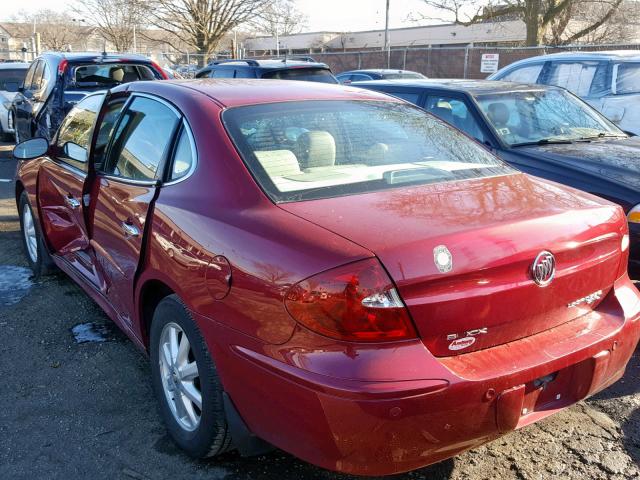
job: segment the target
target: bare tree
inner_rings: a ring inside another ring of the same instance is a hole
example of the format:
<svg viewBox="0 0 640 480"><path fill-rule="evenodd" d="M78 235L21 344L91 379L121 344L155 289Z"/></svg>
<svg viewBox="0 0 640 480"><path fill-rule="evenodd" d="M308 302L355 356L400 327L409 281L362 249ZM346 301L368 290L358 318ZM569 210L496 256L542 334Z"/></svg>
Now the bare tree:
<svg viewBox="0 0 640 480"><path fill-rule="evenodd" d="M193 51L202 55L198 60L202 63L206 57L216 51L224 35L240 25L254 20L274 0L146 0L146 12L150 24L165 31L177 41Z"/></svg>
<svg viewBox="0 0 640 480"><path fill-rule="evenodd" d="M43 9L31 13L23 12L13 16L11 21L23 23L26 36L30 35L34 28L40 35L41 48L45 50L60 51L64 51L82 42L83 38L90 34L92 29L74 22L71 16L65 13L56 12L48 9Z"/></svg>
<svg viewBox="0 0 640 480"><path fill-rule="evenodd" d="M278 35L283 36L299 33L307 26L308 16L298 10L292 0L275 0L268 4L252 24L258 32L274 36Z"/></svg>
<svg viewBox="0 0 640 480"><path fill-rule="evenodd" d="M73 11L87 20L90 24L94 25L98 33L107 41L112 44L116 51L123 52L130 50L133 44L135 28L142 24L142 15L148 13L144 11L142 0L78 0L73 7Z"/></svg>
<svg viewBox="0 0 640 480"><path fill-rule="evenodd" d="M593 44L604 43L619 43L636 41L640 28L640 4L634 0L624 0L609 20L579 39L581 42ZM567 23L560 35L548 40L552 43L557 44L567 43L567 39L571 37L584 26L592 23L603 15L603 9L607 7L598 1L586 0L580 0L572 7L570 15L571 19Z"/></svg>
<svg viewBox="0 0 640 480"><path fill-rule="evenodd" d="M567 29L572 19L571 13L577 3L585 0L456 0L423 0L426 5L444 14L446 19L462 25L468 25L490 21L511 20L518 19L523 21L526 27L526 45L533 46L543 43L546 38L562 37L562 43L572 43L592 33L608 22L617 11L623 0L589 0L591 4L598 4L598 14L589 20L581 19L582 25L573 32L567 34ZM596 11L592 7L591 12Z"/></svg>

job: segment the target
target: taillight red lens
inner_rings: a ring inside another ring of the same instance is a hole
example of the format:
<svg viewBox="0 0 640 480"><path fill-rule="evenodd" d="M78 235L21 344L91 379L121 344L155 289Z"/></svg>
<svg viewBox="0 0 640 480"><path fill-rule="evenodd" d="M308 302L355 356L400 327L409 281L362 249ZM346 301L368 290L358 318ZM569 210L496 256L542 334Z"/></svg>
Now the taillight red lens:
<svg viewBox="0 0 640 480"><path fill-rule="evenodd" d="M68 65L68 60L64 59L59 63L58 68L58 75L62 76L65 72L66 69Z"/></svg>
<svg viewBox="0 0 640 480"><path fill-rule="evenodd" d="M407 310L387 274L377 260L372 258L350 264L327 271L302 281L295 285L288 291L285 301L287 310L299 322L313 331L329 337L342 340L362 342L374 342L409 339L417 336Z"/></svg>

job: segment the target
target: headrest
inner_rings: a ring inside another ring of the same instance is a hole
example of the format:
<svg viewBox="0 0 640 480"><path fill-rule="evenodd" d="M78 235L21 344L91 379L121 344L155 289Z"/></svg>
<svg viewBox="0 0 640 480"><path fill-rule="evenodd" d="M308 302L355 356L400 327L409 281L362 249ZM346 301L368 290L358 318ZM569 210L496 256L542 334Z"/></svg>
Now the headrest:
<svg viewBox="0 0 640 480"><path fill-rule="evenodd" d="M316 130L302 133L297 140L301 167L304 169L318 167L331 166L335 164L336 148L334 137L327 131Z"/></svg>
<svg viewBox="0 0 640 480"><path fill-rule="evenodd" d="M499 125L507 125L510 118L510 113L508 108L503 102L499 102L489 104L488 109L488 115L494 124Z"/></svg>
<svg viewBox="0 0 640 480"><path fill-rule="evenodd" d="M297 159L293 152L289 150L263 150L261 151L254 151L255 156L266 171L270 177L293 175L301 173L300 167Z"/></svg>

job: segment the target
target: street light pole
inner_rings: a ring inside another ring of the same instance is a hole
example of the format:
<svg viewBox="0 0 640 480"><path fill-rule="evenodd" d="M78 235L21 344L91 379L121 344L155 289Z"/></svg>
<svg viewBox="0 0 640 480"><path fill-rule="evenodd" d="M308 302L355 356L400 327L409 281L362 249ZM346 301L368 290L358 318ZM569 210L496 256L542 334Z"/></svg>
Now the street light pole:
<svg viewBox="0 0 640 480"><path fill-rule="evenodd" d="M385 26L384 48L387 53L387 68L391 67L390 66L390 49L389 26L389 18L390 4L390 0L386 0Z"/></svg>

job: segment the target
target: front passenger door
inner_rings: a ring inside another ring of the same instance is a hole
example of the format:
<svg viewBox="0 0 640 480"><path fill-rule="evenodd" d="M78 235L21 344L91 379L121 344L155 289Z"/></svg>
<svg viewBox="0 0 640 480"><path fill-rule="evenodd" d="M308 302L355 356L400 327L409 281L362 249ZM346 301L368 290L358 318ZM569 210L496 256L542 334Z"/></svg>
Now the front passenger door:
<svg viewBox="0 0 640 480"><path fill-rule="evenodd" d="M141 258L147 218L156 197L163 171L179 122L180 115L173 107L158 99L140 95L132 95L116 126L103 165L95 165L98 170L91 189L91 207L90 211L91 243L107 283L107 298L116 311L123 326L130 328L132 324L131 314L134 310L133 294L135 278Z"/></svg>

